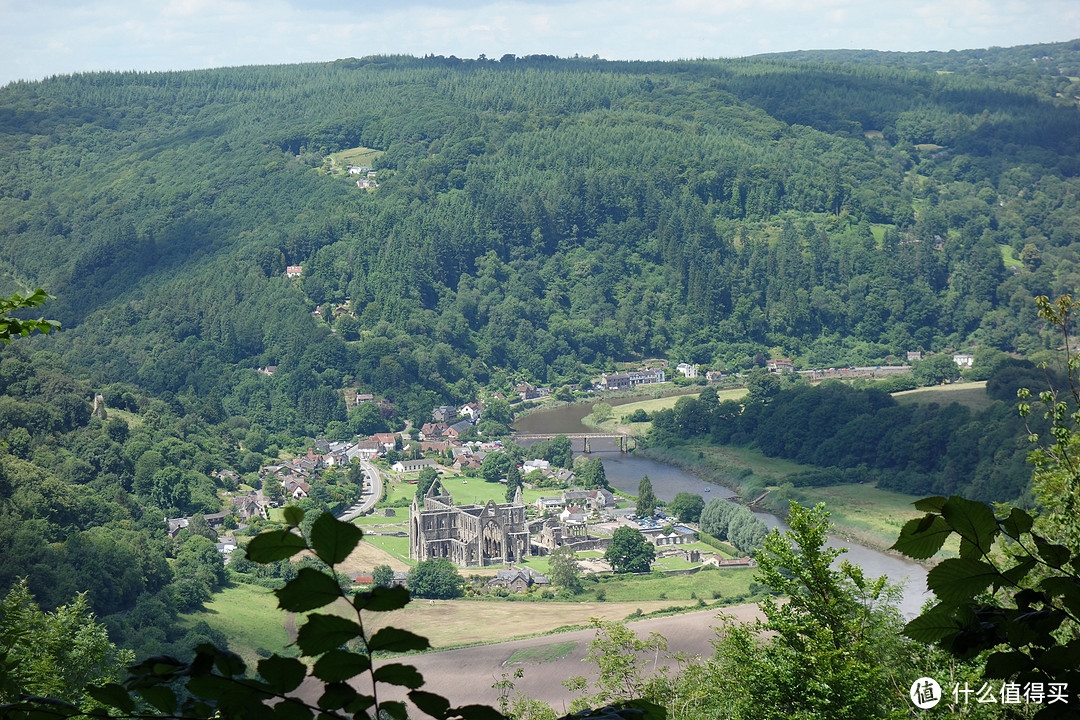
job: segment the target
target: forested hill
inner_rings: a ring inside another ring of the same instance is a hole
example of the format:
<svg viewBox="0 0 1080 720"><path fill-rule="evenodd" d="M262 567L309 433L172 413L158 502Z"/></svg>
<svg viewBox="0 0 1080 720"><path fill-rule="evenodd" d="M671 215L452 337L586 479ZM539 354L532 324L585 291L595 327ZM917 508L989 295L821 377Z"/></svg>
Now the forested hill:
<svg viewBox="0 0 1080 720"><path fill-rule="evenodd" d="M801 363L875 362L903 352L983 345L1020 352L1042 347L1031 297L1077 286L1080 117L1074 100L1020 87L1004 70L943 73L908 69L903 62L807 62L783 59L649 63L506 56L499 61L396 57L174 73L100 73L16 83L0 89L0 290L42 286L58 298L48 309L67 329L36 343L89 370L94 383L131 382L148 392L188 398L212 420L241 415L274 431L317 432L345 416L337 388L354 385L388 397L415 420L445 401L471 399L476 385L518 371L544 382L575 381L619 362L657 355L731 369L748 366L757 353L791 354ZM355 176L334 176L328 153L368 147L379 188L358 189ZM332 326L312 313L316 306L343 306ZM286 265L304 265L300 280L285 278ZM272 377L254 371L270 364L278 368Z"/></svg>

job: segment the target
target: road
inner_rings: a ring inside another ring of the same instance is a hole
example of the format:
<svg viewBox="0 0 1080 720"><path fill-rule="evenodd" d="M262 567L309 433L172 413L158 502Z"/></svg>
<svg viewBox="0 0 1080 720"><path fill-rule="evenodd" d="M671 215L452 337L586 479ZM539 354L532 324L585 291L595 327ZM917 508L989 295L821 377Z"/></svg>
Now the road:
<svg viewBox="0 0 1080 720"><path fill-rule="evenodd" d="M367 460L359 460L361 466L364 473L364 490L360 502L346 510L338 519L348 522L370 511L381 498L383 490L383 484L381 476L377 468Z"/></svg>

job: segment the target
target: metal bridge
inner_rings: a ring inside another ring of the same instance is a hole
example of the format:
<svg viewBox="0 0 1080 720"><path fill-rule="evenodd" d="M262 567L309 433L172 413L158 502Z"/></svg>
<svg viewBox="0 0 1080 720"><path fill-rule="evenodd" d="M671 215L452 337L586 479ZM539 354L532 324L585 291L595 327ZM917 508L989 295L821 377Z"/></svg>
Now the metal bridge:
<svg viewBox="0 0 1080 720"><path fill-rule="evenodd" d="M636 439L622 434L614 433L514 433L512 437L516 441L521 440L532 441L549 440L561 435L571 441L571 449L577 450L576 441L582 441L581 451L587 453L591 452L590 443L595 440L609 440L618 444L619 451L624 453L630 450L630 442L636 449Z"/></svg>

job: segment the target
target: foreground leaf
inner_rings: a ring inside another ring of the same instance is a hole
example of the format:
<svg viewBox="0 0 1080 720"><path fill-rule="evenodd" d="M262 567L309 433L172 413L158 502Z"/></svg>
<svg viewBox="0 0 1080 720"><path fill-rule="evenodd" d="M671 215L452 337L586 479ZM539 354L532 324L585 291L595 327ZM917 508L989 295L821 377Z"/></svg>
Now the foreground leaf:
<svg viewBox="0 0 1080 720"><path fill-rule="evenodd" d="M327 574L313 568L306 567L300 569L296 577L290 581L283 587L273 592L278 598L279 608L293 612L305 612L329 605L341 597L341 590L337 582Z"/></svg>
<svg viewBox="0 0 1080 720"><path fill-rule="evenodd" d="M253 562L265 564L289 558L308 547L303 538L286 529L260 533L247 544L246 557Z"/></svg>
<svg viewBox="0 0 1080 720"><path fill-rule="evenodd" d="M323 513L313 524L311 530L311 541L312 547L320 559L328 565L335 565L343 561L355 548L363 536L362 530L355 525L338 520L329 513Z"/></svg>
<svg viewBox="0 0 1080 720"><path fill-rule="evenodd" d="M322 614L311 614L304 625L299 630L297 636L297 644L304 655L313 656L339 647L361 634L361 628L357 623L338 616Z"/></svg>

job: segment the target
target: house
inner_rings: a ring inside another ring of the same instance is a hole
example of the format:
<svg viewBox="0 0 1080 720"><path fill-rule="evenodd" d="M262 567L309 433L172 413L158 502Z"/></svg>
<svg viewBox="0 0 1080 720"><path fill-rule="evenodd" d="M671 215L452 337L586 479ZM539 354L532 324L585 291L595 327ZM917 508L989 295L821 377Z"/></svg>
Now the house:
<svg viewBox="0 0 1080 720"><path fill-rule="evenodd" d="M721 371L706 371L706 379L708 383L718 382L724 378L724 373Z"/></svg>
<svg viewBox="0 0 1080 720"><path fill-rule="evenodd" d="M606 489L602 488L590 491L587 501L589 509L600 512L615 507L616 503L615 497L612 492Z"/></svg>
<svg viewBox="0 0 1080 720"><path fill-rule="evenodd" d="M167 533L170 538L174 538L178 536L179 532L189 526L190 518L180 518L166 519L167 527Z"/></svg>
<svg viewBox="0 0 1080 720"><path fill-rule="evenodd" d="M428 467L436 468L437 470L438 465L435 460L425 458L414 460L404 460L394 463L391 467L395 472L404 473L418 472Z"/></svg>
<svg viewBox="0 0 1080 720"><path fill-rule="evenodd" d="M458 411L458 414L462 416L467 417L474 423L480 419L481 413L481 407L479 403L474 402L463 405Z"/></svg>
<svg viewBox="0 0 1080 720"><path fill-rule="evenodd" d="M907 351L906 356L908 362L919 361L922 359L922 351Z"/></svg>
<svg viewBox="0 0 1080 720"><path fill-rule="evenodd" d="M490 588L505 588L512 592L523 593L534 586L545 587L550 584L550 580L538 572L526 566L526 567L498 570L495 577L486 585Z"/></svg>
<svg viewBox="0 0 1080 720"><path fill-rule="evenodd" d="M443 453L450 447L450 443L447 441L422 441L420 445L422 453Z"/></svg>
<svg viewBox="0 0 1080 720"><path fill-rule="evenodd" d="M292 265L288 266L287 265L286 274L287 277L292 278L300 277L302 273L302 266L298 265Z"/></svg>
<svg viewBox="0 0 1080 720"><path fill-rule="evenodd" d="M539 398L540 395L536 387L529 384L521 384L515 387L515 391L520 397L522 401L525 401Z"/></svg>
<svg viewBox="0 0 1080 720"><path fill-rule="evenodd" d="M602 375L599 384L603 390L612 390L636 387L642 385L658 384L666 381L666 376L662 367L609 375Z"/></svg>
<svg viewBox="0 0 1080 720"><path fill-rule="evenodd" d="M357 392L354 401L356 405L362 404L366 402L370 402L374 401L374 395L370 393L361 393Z"/></svg>
<svg viewBox="0 0 1080 720"><path fill-rule="evenodd" d="M364 174L363 169L357 166L352 166L348 168L348 174L353 175L359 175Z"/></svg>
<svg viewBox="0 0 1080 720"><path fill-rule="evenodd" d="M574 504L582 504L588 499L590 490L576 489L574 490L567 490L562 493L562 497L564 504L568 506Z"/></svg>
<svg viewBox="0 0 1080 720"><path fill-rule="evenodd" d="M576 476L574 472L567 469L560 468L553 471L550 476L562 483L568 484L572 484Z"/></svg>
<svg viewBox="0 0 1080 720"><path fill-rule="evenodd" d="M696 541L697 537L694 531L684 526L677 526L669 533L664 533L663 528L652 528L642 529L641 531L646 540L659 547L662 546L688 544Z"/></svg>
<svg viewBox="0 0 1080 720"><path fill-rule="evenodd" d="M694 378L698 377L698 367L696 364L680 363L675 369L687 378Z"/></svg>
<svg viewBox="0 0 1080 720"><path fill-rule="evenodd" d="M535 501L534 505L539 512L553 512L561 510L564 505L563 499L560 497L540 497Z"/></svg>
<svg viewBox="0 0 1080 720"><path fill-rule="evenodd" d="M970 368L973 366L974 358L973 354L961 353L952 355L953 362L961 368Z"/></svg>
<svg viewBox="0 0 1080 720"><path fill-rule="evenodd" d="M469 420L462 420L452 425L446 429L443 434L444 437L457 438L471 430L473 426Z"/></svg>
<svg viewBox="0 0 1080 720"><path fill-rule="evenodd" d="M368 438L379 443L383 449L387 451L396 449L397 443L400 436L398 433L377 433Z"/></svg>
<svg viewBox="0 0 1080 720"><path fill-rule="evenodd" d="M532 459L524 462L522 468L522 474L527 474L535 470L547 471L550 467L550 462L542 459Z"/></svg>
<svg viewBox="0 0 1080 720"><path fill-rule="evenodd" d="M259 517L266 517L265 511L256 494L249 494L247 495L235 496L233 500L234 511L239 520L246 521Z"/></svg>
<svg viewBox="0 0 1080 720"><path fill-rule="evenodd" d="M273 375L277 368L276 364L270 366L262 367L258 368L258 372L269 376Z"/></svg>
<svg viewBox="0 0 1080 720"><path fill-rule="evenodd" d="M350 460L354 458L362 458L369 459L381 455L383 451L383 447L377 440L371 439L367 439L358 442L345 453Z"/></svg>
<svg viewBox="0 0 1080 720"><path fill-rule="evenodd" d="M769 359L766 363L766 368L769 372L776 373L789 373L794 371L793 361L789 358L776 358L774 359Z"/></svg>
<svg viewBox="0 0 1080 720"><path fill-rule="evenodd" d="M457 412L455 408L451 406L440 406L432 411L432 420L436 423L448 424L457 416Z"/></svg>
<svg viewBox="0 0 1080 720"><path fill-rule="evenodd" d="M588 513L582 507L575 505L568 505L563 511L559 513L559 520L564 523L585 523L588 518Z"/></svg>
<svg viewBox="0 0 1080 720"><path fill-rule="evenodd" d="M420 430L420 435L421 439L424 439L440 437L445 433L449 426L444 422L425 423Z"/></svg>

